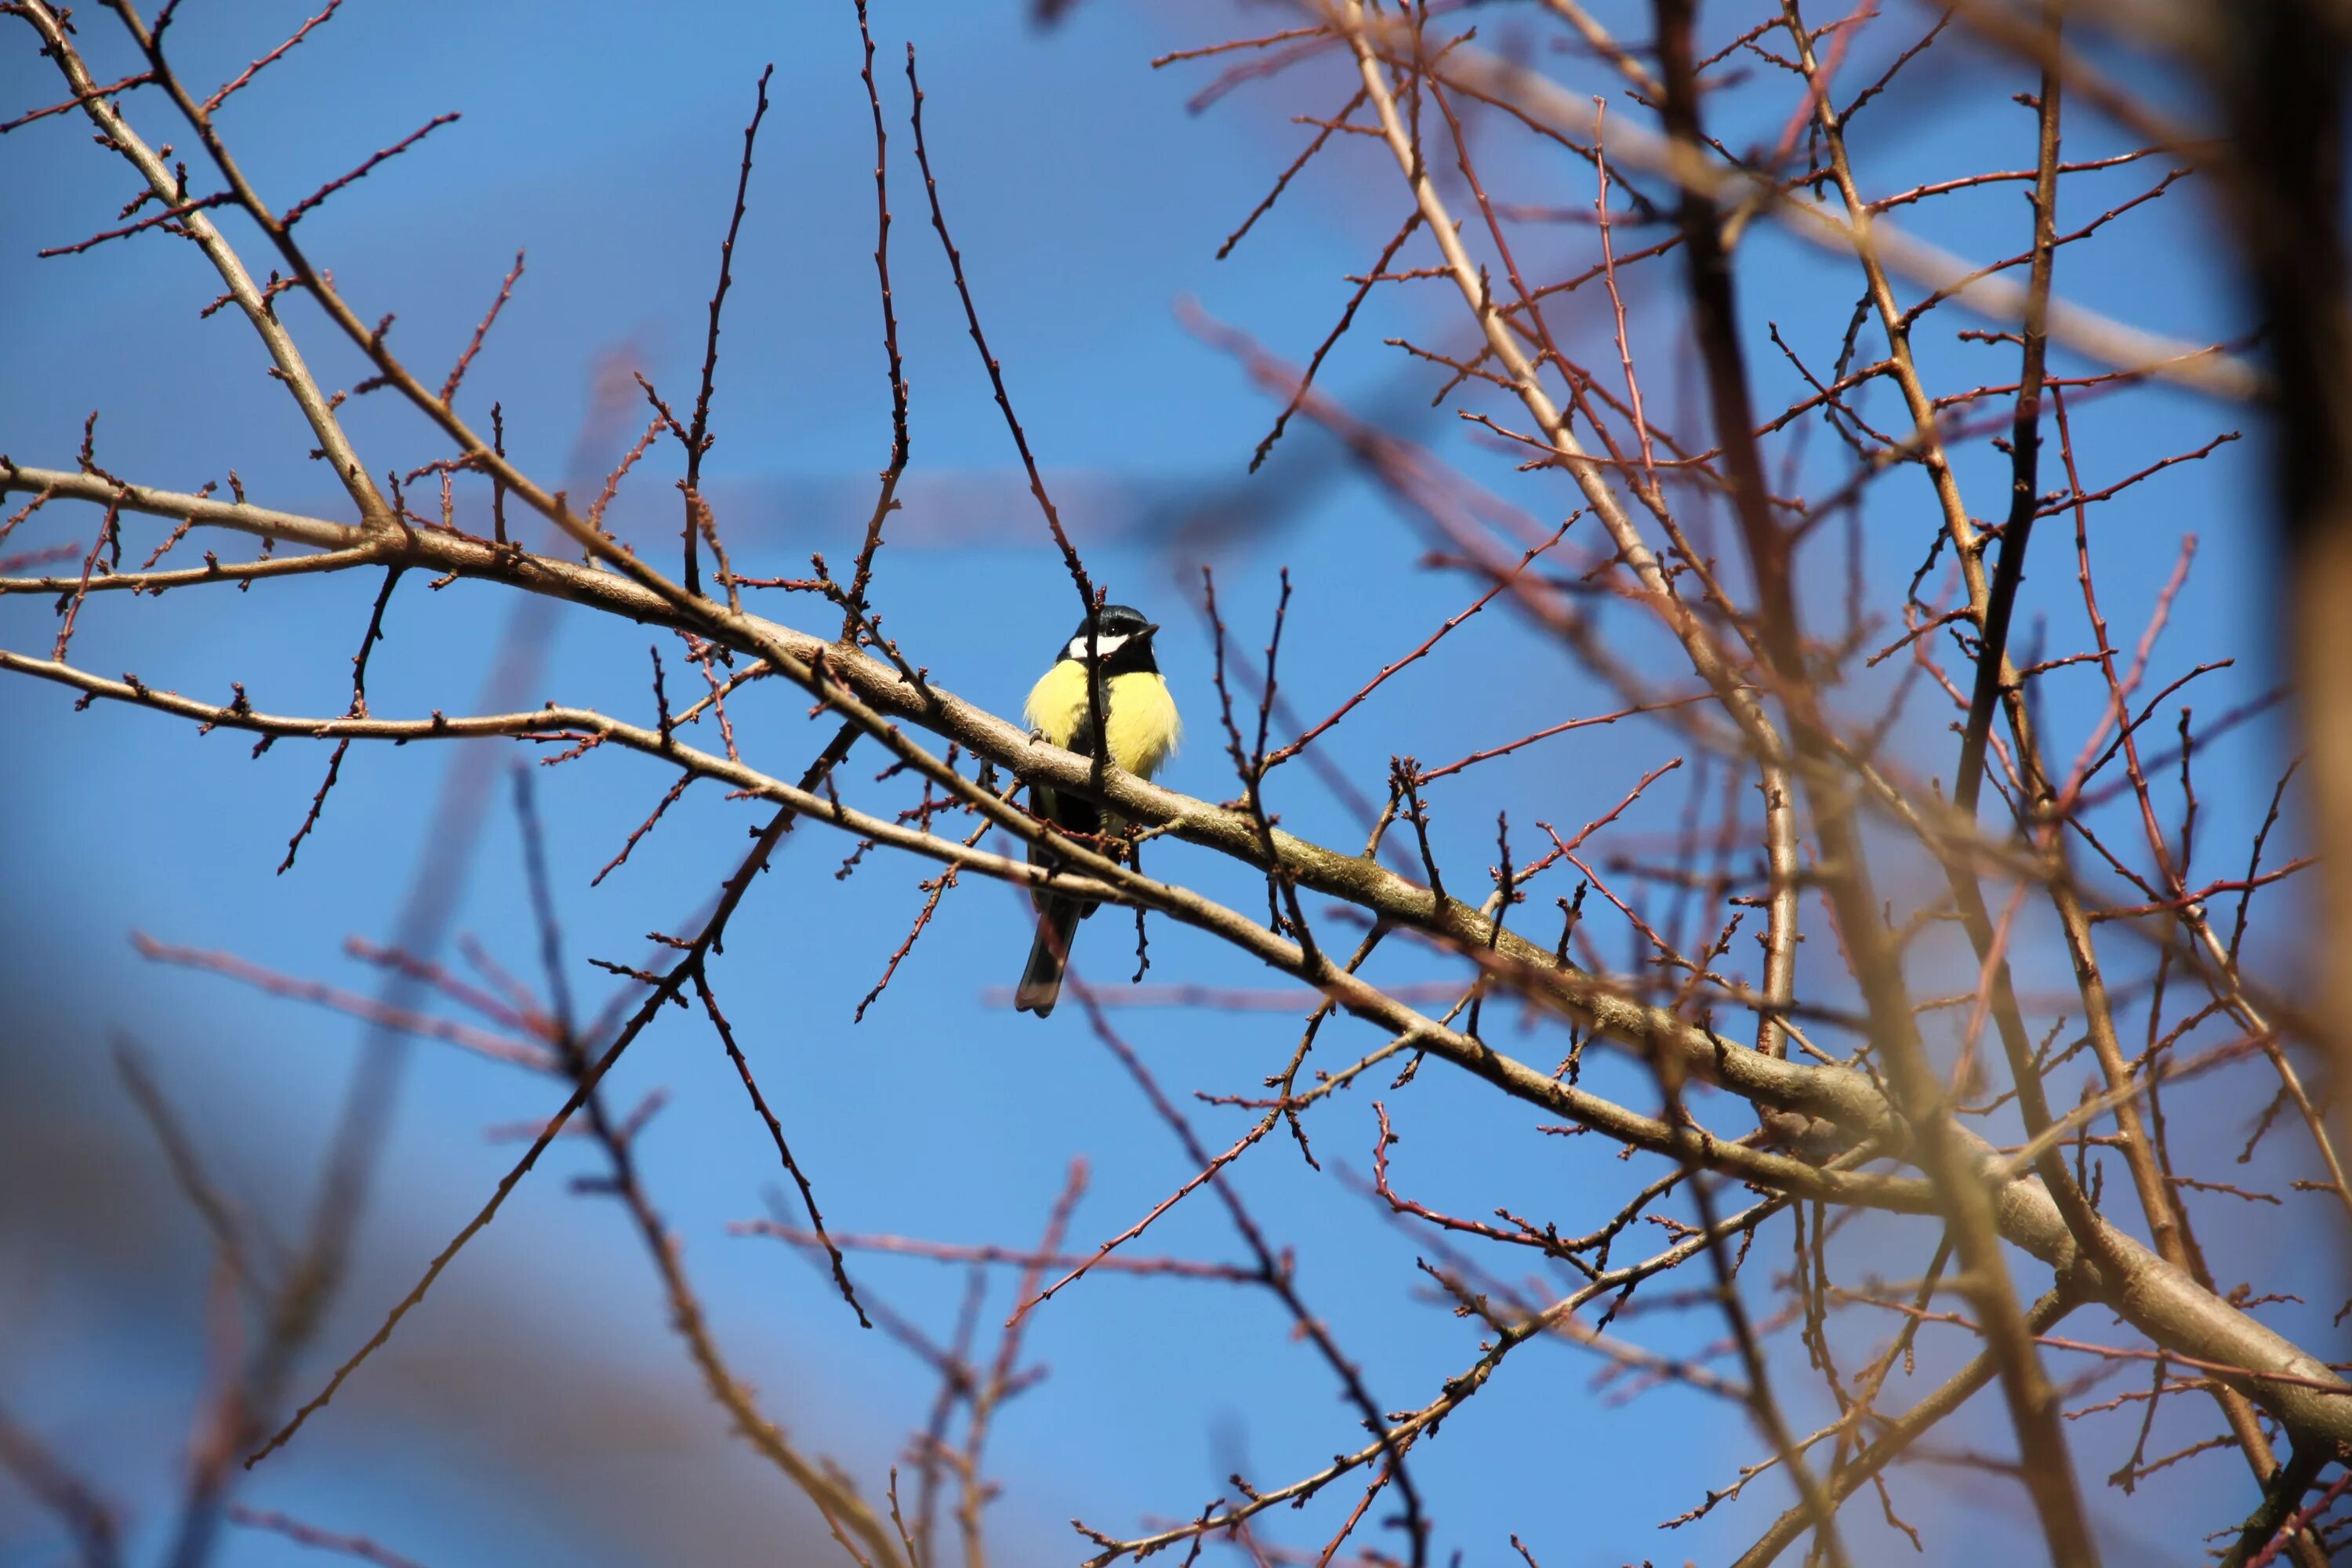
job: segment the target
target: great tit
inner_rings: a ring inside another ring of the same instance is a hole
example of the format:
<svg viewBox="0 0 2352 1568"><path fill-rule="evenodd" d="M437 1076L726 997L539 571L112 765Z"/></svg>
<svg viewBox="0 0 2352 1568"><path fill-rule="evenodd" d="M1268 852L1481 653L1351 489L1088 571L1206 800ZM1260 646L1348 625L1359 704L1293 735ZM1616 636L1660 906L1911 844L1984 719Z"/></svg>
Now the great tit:
<svg viewBox="0 0 2352 1568"><path fill-rule="evenodd" d="M1104 605L1079 626L1028 695L1024 711L1035 737L1086 757L1097 754L1088 668L1097 671L1108 759L1124 771L1149 780L1174 750L1181 730L1178 711L1154 658L1152 641L1159 626L1129 605ZM1096 908L1090 901L1042 892L1036 895L1037 932L1015 999L1015 1008L1046 1017L1055 1006L1076 924ZM1037 816L1074 833L1110 836L1125 831L1125 822L1089 801L1036 786L1031 798ZM1033 864L1048 863L1049 854L1032 844L1028 856Z"/></svg>

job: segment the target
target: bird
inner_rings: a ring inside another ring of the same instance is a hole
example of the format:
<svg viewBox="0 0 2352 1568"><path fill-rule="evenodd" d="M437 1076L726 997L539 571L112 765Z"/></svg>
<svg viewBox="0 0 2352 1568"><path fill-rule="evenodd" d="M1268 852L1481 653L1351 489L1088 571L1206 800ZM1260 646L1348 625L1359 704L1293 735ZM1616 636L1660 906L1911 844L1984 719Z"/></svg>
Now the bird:
<svg viewBox="0 0 2352 1568"><path fill-rule="evenodd" d="M1082 622L1025 700L1024 715L1035 738L1087 757L1097 755L1095 706L1089 688L1098 684L1107 759L1124 771L1148 781L1172 753L1181 736L1181 717L1154 657L1153 639L1160 627L1133 606L1105 604ZM1015 1008L1046 1018L1055 1006L1076 921L1094 911L1094 902L1041 890L1034 895L1038 929L1015 998ZM1031 800L1038 816L1073 833L1113 836L1125 830L1125 821L1084 799L1036 785ZM1034 842L1028 850L1031 864L1052 864L1052 853ZM1087 678L1090 665L1100 673L1094 683Z"/></svg>

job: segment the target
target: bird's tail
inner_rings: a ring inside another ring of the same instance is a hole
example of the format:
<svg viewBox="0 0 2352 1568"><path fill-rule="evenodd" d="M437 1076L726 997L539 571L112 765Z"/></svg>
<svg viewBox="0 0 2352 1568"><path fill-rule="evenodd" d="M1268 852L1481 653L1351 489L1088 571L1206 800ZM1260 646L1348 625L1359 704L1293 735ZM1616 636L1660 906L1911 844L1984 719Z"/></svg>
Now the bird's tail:
<svg viewBox="0 0 2352 1568"><path fill-rule="evenodd" d="M1032 1012L1041 1018L1050 1016L1058 999L1069 949L1076 924L1084 910L1077 901L1050 897L1041 902L1037 933L1015 999L1016 1010Z"/></svg>

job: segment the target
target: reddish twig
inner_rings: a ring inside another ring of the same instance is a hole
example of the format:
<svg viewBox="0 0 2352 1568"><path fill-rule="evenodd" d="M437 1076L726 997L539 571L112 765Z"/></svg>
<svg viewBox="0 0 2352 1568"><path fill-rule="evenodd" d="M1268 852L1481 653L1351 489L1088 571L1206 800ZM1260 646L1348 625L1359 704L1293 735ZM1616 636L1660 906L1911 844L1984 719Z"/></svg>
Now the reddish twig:
<svg viewBox="0 0 2352 1568"><path fill-rule="evenodd" d="M366 175L382 163L405 151L441 126L457 121L462 115L454 111L436 116L425 125L399 142L373 154L355 169L333 180L295 204L278 221L280 229L289 229L331 195Z"/></svg>
<svg viewBox="0 0 2352 1568"><path fill-rule="evenodd" d="M1575 730L1611 723L1641 713L1666 710L1712 700L1717 694L1711 691L1652 702L1636 704L1605 715L1570 721L1549 727L1500 746L1476 752L1436 769L1417 773L1413 781L1420 786L1463 771L1472 765L1513 752L1531 743Z"/></svg>
<svg viewBox="0 0 2352 1568"><path fill-rule="evenodd" d="M772 63L764 67L756 87L756 107L743 134L743 150L729 227L720 247L720 263L717 283L708 307L708 329L698 391L689 426L682 437L686 455L683 583L688 594L700 593L698 549L700 460L712 442L708 428L718 358L722 309L730 286L732 253L746 210L757 133L769 106L767 89L773 69Z"/></svg>
<svg viewBox="0 0 2352 1568"><path fill-rule="evenodd" d="M283 57L317 27L331 18L343 0L329 0L322 10L304 22L290 37L267 54L252 61L245 70L217 89L197 107L195 117L208 121L228 98L249 83L259 72ZM159 22L157 34L163 30Z"/></svg>
<svg viewBox="0 0 2352 1568"><path fill-rule="evenodd" d="M901 359L888 262L888 239L892 220L887 194L887 138L873 70L875 49L868 22L866 0L856 0L863 54L860 77L867 94L874 133L877 234L874 256L883 321L887 371L892 400L892 439L889 459L881 476L879 492L850 576L844 605L845 617L842 640L851 640L865 615L875 557L882 542L885 521L898 504L896 492L909 458L908 391Z"/></svg>
<svg viewBox="0 0 2352 1568"><path fill-rule="evenodd" d="M833 1236L832 1244L845 1250L868 1250L946 1262L1032 1268L1073 1268L1082 1264L1107 1271L1227 1282L1255 1282L1258 1277L1255 1268L1174 1258L1095 1257L986 1245L961 1245L886 1235L844 1234ZM771 1220L731 1222L730 1234L771 1237L803 1247L820 1245L815 1232Z"/></svg>
<svg viewBox="0 0 2352 1568"><path fill-rule="evenodd" d="M1497 580L1492 587L1466 608L1451 618L1415 648L1380 670L1369 682L1326 718L1301 733L1297 739L1267 755L1263 765L1267 772L1296 755L1324 732L1337 724L1388 679L1411 664L1427 656L1446 635L1474 616L1517 581L1518 574L1541 553L1563 537L1570 524L1565 523L1548 540L1529 549L1510 574Z"/></svg>
<svg viewBox="0 0 2352 1568"><path fill-rule="evenodd" d="M1000 363L990 349L963 269L961 254L949 233L929 158L922 120L925 95L917 78L915 48L910 41L907 50L907 74L912 98L911 124L919 166L922 174L932 223L945 251L971 337L983 363L997 404L1024 465L1030 488L1081 599L1084 614L1091 617L1097 602L1097 592L1046 489L1037 463L1011 403ZM1097 700L1095 728L1101 729Z"/></svg>
<svg viewBox="0 0 2352 1568"><path fill-rule="evenodd" d="M524 269L525 253L519 249L512 268L503 279L500 290L487 312L478 324L467 347L460 354L439 393L439 401L446 405L452 401L471 363L483 345L488 332L509 300Z"/></svg>
<svg viewBox="0 0 2352 1568"><path fill-rule="evenodd" d="M224 1511L233 1523L277 1533L305 1546L375 1564L380 1568L422 1568L414 1559L398 1554L365 1537L324 1531L278 1512L230 1504Z"/></svg>

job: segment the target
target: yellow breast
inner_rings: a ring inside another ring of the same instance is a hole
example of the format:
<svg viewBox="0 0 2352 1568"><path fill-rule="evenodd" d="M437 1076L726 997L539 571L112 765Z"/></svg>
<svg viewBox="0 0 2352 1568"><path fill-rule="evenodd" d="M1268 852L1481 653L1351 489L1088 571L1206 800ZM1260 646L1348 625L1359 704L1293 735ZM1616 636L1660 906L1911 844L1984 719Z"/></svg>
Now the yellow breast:
<svg viewBox="0 0 2352 1568"><path fill-rule="evenodd" d="M1150 672L1132 672L1112 676L1104 688L1109 758L1124 770L1149 779L1173 752L1181 734L1181 720L1162 676ZM1050 742L1067 749L1088 720L1088 700L1083 668L1076 660L1058 660L1031 690L1024 709L1026 721Z"/></svg>
<svg viewBox="0 0 2352 1568"><path fill-rule="evenodd" d="M1163 677L1154 671L1115 675L1108 684L1108 727L1111 759L1127 771L1149 780L1174 750L1181 736L1181 720Z"/></svg>
<svg viewBox="0 0 2352 1568"><path fill-rule="evenodd" d="M1065 659L1055 662L1033 688L1024 704L1024 716L1031 727L1055 745L1067 749L1086 716L1087 699L1082 667L1076 661Z"/></svg>

